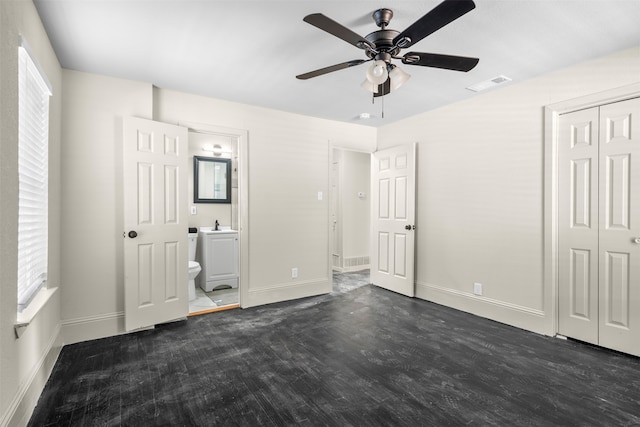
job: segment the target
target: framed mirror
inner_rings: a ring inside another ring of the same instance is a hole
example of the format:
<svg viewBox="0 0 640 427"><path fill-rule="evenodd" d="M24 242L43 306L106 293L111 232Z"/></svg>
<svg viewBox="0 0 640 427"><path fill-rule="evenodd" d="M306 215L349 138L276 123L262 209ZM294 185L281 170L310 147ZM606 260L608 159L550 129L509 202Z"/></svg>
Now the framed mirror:
<svg viewBox="0 0 640 427"><path fill-rule="evenodd" d="M199 156L194 156L194 203L231 203L231 159L215 158Z"/></svg>

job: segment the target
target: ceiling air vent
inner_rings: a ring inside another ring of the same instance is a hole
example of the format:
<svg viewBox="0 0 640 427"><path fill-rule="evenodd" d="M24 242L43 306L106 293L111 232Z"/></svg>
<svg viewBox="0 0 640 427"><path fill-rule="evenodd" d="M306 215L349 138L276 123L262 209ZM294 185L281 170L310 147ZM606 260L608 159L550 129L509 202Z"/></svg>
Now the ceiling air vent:
<svg viewBox="0 0 640 427"><path fill-rule="evenodd" d="M475 92L479 92L493 87L510 81L512 80L504 75L500 75L491 79L469 86L467 89Z"/></svg>

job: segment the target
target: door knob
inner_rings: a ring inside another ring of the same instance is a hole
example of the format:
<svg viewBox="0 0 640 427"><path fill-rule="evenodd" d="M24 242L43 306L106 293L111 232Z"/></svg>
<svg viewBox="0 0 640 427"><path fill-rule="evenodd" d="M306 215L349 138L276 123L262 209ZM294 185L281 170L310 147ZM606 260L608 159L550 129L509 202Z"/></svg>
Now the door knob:
<svg viewBox="0 0 640 427"><path fill-rule="evenodd" d="M415 229L415 225L406 225L405 228L406 230L410 230Z"/></svg>
<svg viewBox="0 0 640 427"><path fill-rule="evenodd" d="M640 237L632 239L633 243L638 244L640 244Z"/></svg>
<svg viewBox="0 0 640 427"><path fill-rule="evenodd" d="M136 238L137 236L137 232L132 230L133 231L129 231L128 236L131 238Z"/></svg>

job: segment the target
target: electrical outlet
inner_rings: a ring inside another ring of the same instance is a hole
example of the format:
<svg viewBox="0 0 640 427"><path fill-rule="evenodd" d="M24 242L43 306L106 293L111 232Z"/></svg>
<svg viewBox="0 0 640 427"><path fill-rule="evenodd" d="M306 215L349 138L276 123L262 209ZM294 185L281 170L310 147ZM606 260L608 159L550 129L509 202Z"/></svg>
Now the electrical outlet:
<svg viewBox="0 0 640 427"><path fill-rule="evenodd" d="M482 284L477 282L475 282L473 286L473 291L474 295L481 296L482 296Z"/></svg>
<svg viewBox="0 0 640 427"><path fill-rule="evenodd" d="M297 278L298 276L298 268L295 268L295 267L291 269L291 277L293 278Z"/></svg>

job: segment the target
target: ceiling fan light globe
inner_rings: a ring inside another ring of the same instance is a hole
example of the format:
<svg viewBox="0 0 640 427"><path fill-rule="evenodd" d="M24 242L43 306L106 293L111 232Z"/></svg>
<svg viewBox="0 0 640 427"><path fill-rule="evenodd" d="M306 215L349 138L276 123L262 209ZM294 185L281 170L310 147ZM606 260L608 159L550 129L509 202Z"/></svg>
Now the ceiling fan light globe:
<svg viewBox="0 0 640 427"><path fill-rule="evenodd" d="M391 90L395 90L402 86L404 83L410 79L411 75L405 72L398 67L394 67L389 73L390 82L391 86Z"/></svg>
<svg viewBox="0 0 640 427"><path fill-rule="evenodd" d="M366 79L361 83L361 87L368 91L368 92L375 93L373 94L378 93L378 85L375 84L370 82L368 79Z"/></svg>
<svg viewBox="0 0 640 427"><path fill-rule="evenodd" d="M381 60L376 60L367 70L366 77L369 82L376 85L380 85L386 81L388 77L387 64Z"/></svg>

